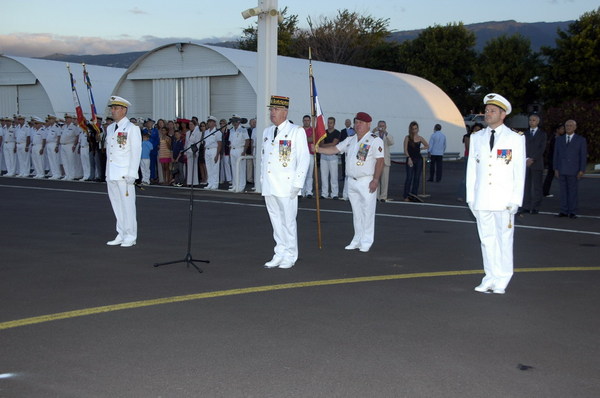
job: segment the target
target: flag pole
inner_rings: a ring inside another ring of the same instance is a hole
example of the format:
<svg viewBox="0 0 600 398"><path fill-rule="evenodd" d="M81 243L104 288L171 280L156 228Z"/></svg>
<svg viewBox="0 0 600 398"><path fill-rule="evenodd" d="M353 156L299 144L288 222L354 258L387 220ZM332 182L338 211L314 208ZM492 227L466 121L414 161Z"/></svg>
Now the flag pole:
<svg viewBox="0 0 600 398"><path fill-rule="evenodd" d="M313 152L314 162L314 171L315 191L317 223L317 236L319 249L322 249L322 235L321 230L320 207L319 181L318 176L317 148L318 144L316 141L316 113L313 86L313 81L312 60L311 49L309 46L309 80L311 103L311 125L313 137L313 144L314 148Z"/></svg>

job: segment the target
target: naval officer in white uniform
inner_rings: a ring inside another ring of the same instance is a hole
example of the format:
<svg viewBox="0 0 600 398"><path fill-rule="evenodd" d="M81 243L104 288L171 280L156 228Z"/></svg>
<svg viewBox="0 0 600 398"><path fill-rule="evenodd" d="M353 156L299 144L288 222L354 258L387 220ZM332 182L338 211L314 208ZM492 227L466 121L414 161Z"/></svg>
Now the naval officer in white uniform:
<svg viewBox="0 0 600 398"><path fill-rule="evenodd" d="M136 244L137 236L137 227L135 195L135 181L138 176L138 171L141 159L141 133L138 126L130 122L126 115L131 103L123 98L116 96L111 96L108 105L111 109L112 116L115 122L108 127L106 138L107 156L106 177L108 193L117 222L116 229L118 234L114 240L107 242L107 245L119 245L123 247L130 247Z"/></svg>
<svg viewBox="0 0 600 398"><path fill-rule="evenodd" d="M205 163L207 171L207 186L204 188L211 190L215 190L219 188L219 179L220 157L222 146L222 132L216 128L217 119L213 116L209 116L207 119L207 129L202 134L201 138L204 139L205 147Z"/></svg>
<svg viewBox="0 0 600 398"><path fill-rule="evenodd" d="M273 229L273 236L276 243L273 259L264 264L267 269L277 267L285 269L290 268L297 262L298 255L297 228L296 219L298 204L298 195L304 184L310 160L306 134L303 128L288 122L289 97L272 96L269 107L270 119L273 125L266 128L263 132L261 175L262 196L264 196L267 209Z"/></svg>
<svg viewBox="0 0 600 398"><path fill-rule="evenodd" d="M384 166L384 143L378 134L370 133L371 116L364 112L358 112L354 120L356 134L347 138L333 147L317 147L318 152L327 154L346 153L346 172L348 187L348 196L351 204L353 215L354 236L350 244L345 247L346 250L358 249L362 252L368 252L374 241L375 215L379 182Z"/></svg>
<svg viewBox="0 0 600 398"><path fill-rule="evenodd" d="M511 103L500 95L492 93L484 96L485 112L485 121L489 127L471 134L466 179L466 200L476 219L481 245L485 275L480 285L475 288L476 291L486 293L490 291L497 294L503 294L513 274L513 256L514 216L523 202L526 162L525 139L523 133L512 130L503 124L505 118L512 110Z"/></svg>

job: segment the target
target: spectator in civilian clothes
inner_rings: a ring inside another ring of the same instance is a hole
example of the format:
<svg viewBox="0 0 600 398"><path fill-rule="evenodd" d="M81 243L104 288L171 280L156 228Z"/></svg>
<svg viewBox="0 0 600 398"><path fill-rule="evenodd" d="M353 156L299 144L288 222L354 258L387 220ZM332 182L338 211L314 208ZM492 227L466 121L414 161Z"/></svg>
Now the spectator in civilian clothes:
<svg viewBox="0 0 600 398"><path fill-rule="evenodd" d="M445 135L441 131L441 125L437 123L434 127L434 132L430 139L429 145L430 165L430 175L428 181L433 182L435 174L435 181L440 182L442 178L443 166L443 156L445 152L446 148L446 139Z"/></svg>
<svg viewBox="0 0 600 398"><path fill-rule="evenodd" d="M322 153L320 157L321 179L321 198L324 198L337 200L339 195L338 174L338 158L337 154L324 154ZM335 129L335 118L329 116L327 123L327 135L319 145L322 148L335 147L340 141L340 132Z"/></svg>

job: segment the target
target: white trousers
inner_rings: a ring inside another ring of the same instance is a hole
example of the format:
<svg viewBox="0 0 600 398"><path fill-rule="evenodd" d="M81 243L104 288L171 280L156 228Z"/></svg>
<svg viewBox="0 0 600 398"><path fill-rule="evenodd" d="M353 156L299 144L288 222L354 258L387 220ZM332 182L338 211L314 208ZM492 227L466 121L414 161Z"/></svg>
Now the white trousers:
<svg viewBox="0 0 600 398"><path fill-rule="evenodd" d="M216 163L214 160L217 152L216 148L205 149L205 161L207 172L207 184L206 189L218 189L219 185L219 171L220 159L218 159Z"/></svg>
<svg viewBox="0 0 600 398"><path fill-rule="evenodd" d="M89 147L80 147L80 160L82 168L83 175L83 179L85 180L90 179L91 175L91 168L89 151Z"/></svg>
<svg viewBox="0 0 600 398"><path fill-rule="evenodd" d="M372 180L371 176L355 179L351 177L347 177L349 200L351 204L353 216L354 234L351 244L357 245L362 249L368 250L374 242L375 217L377 198L377 192L369 193L369 184Z"/></svg>
<svg viewBox="0 0 600 398"><path fill-rule="evenodd" d="M230 154L230 158L232 170L232 187L234 192L243 192L246 185L246 161L244 160L239 161L239 166L238 163L238 159L242 156L243 152L243 147L239 148L231 148Z"/></svg>
<svg viewBox="0 0 600 398"><path fill-rule="evenodd" d="M8 143L4 142L2 146L3 146L2 150L3 150L5 165L6 163L7 176L14 176L16 173L16 155L14 151L15 149L15 143L13 142Z"/></svg>
<svg viewBox="0 0 600 398"><path fill-rule="evenodd" d="M30 173L31 166L30 165L30 152L25 150L27 145L23 144L17 144L17 154L19 174L21 176L28 177Z"/></svg>
<svg viewBox="0 0 600 398"><path fill-rule="evenodd" d="M65 174L65 180L73 180L76 175L75 164L76 154L73 150L73 146L72 142L67 144L60 144L60 153L63 166Z"/></svg>
<svg viewBox="0 0 600 398"><path fill-rule="evenodd" d="M314 155L310 154L310 160L309 167L307 172L304 186L301 192L302 196L313 195L314 173Z"/></svg>
<svg viewBox="0 0 600 398"><path fill-rule="evenodd" d="M199 174L198 167L198 154L193 154L192 149L188 149L185 153L187 157L187 174L186 172L187 180L187 185L198 185L199 181L198 174ZM193 174L193 179L191 178ZM160 162L159 165L160 167Z"/></svg>
<svg viewBox="0 0 600 398"><path fill-rule="evenodd" d="M137 239L136 199L135 185L126 183L126 181L121 181L107 180L107 186L108 194L116 219L116 229L118 236L125 242L131 242Z"/></svg>
<svg viewBox="0 0 600 398"><path fill-rule="evenodd" d="M41 144L37 145L34 145L31 150L31 159L34 172L36 178L42 178L45 176L44 161L44 153L40 154L40 152L43 148Z"/></svg>
<svg viewBox="0 0 600 398"><path fill-rule="evenodd" d="M325 160L321 157L320 164L321 184L322 184L321 188L322 196L326 197L336 197L339 195L338 172L338 161L337 157L332 160ZM329 190L331 185L331 195Z"/></svg>
<svg viewBox="0 0 600 398"><path fill-rule="evenodd" d="M505 289L509 282L513 274L513 249L514 227L514 216L507 211L481 211L473 211L477 221L477 226L480 239L485 275L481 283L493 286L494 288Z"/></svg>
<svg viewBox="0 0 600 398"><path fill-rule="evenodd" d="M220 164L220 181L223 182L231 182L232 180L231 169L231 161L230 156L222 156Z"/></svg>
<svg viewBox="0 0 600 398"><path fill-rule="evenodd" d="M285 262L295 263L298 257L298 251L297 228L296 220L298 205L298 198L280 197L269 195L264 198L273 229L273 237L276 244L274 250L275 256L282 259Z"/></svg>
<svg viewBox="0 0 600 398"><path fill-rule="evenodd" d="M54 141L54 143L50 143L46 145L46 153L48 160L50 169L51 177L56 179L61 177L62 173L60 167L60 154L56 151L57 145Z"/></svg>
<svg viewBox="0 0 600 398"><path fill-rule="evenodd" d="M4 171L8 169L6 169L6 164L4 160L4 152L2 147L0 147L0 171Z"/></svg>
<svg viewBox="0 0 600 398"><path fill-rule="evenodd" d="M140 166L142 175L142 182L148 184L150 183L150 158L146 158L146 159L142 158L140 162Z"/></svg>

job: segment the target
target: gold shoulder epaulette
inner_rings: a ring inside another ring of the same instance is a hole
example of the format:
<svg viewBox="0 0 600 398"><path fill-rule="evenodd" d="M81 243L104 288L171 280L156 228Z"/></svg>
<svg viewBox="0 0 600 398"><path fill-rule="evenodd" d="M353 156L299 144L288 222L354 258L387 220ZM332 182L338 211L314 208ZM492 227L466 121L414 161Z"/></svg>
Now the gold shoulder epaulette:
<svg viewBox="0 0 600 398"><path fill-rule="evenodd" d="M524 135L524 132L517 130L513 128L510 128L512 131L520 135Z"/></svg>
<svg viewBox="0 0 600 398"><path fill-rule="evenodd" d="M377 138L378 136L378 135L373 133L370 135L374 138Z"/></svg>

